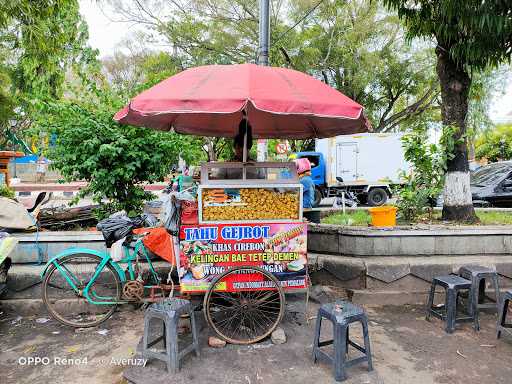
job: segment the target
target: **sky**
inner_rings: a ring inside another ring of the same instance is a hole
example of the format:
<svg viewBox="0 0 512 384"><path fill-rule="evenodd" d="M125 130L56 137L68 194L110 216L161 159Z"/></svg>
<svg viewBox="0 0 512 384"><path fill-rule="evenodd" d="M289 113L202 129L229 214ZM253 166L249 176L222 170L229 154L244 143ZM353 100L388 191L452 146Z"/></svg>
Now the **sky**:
<svg viewBox="0 0 512 384"><path fill-rule="evenodd" d="M131 33L136 32L138 27L127 23L115 22L111 21L108 14L106 15L94 0L80 0L80 11L87 21L89 29L89 44L100 51L100 57L111 55L114 51L116 46L126 37ZM512 122L512 76L510 76L504 94L498 94L493 99L490 110L490 116L495 123L506 122Z"/></svg>

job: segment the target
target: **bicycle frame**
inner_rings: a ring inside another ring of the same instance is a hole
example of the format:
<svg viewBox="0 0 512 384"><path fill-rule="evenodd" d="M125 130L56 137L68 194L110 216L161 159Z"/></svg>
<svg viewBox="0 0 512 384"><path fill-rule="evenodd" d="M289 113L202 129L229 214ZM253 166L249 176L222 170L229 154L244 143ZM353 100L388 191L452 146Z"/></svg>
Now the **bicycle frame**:
<svg viewBox="0 0 512 384"><path fill-rule="evenodd" d="M114 261L111 257L109 253L85 248L69 248L51 259L46 265L41 274L41 279L45 275L50 265L54 265L61 274L76 293L84 296L89 303L97 305L107 305L128 303L130 301L124 300L108 300L108 297L97 296L93 289L90 289L107 264L110 263L118 275L122 284L136 279L133 262L137 260L137 253L141 250L148 263L149 269L156 282L160 280L152 264L147 251L141 239L138 239L135 244L133 252L131 254L129 247L123 246L124 257L118 262ZM97 267L94 274L84 289L80 292L78 280L63 264L59 262L63 258L72 254L89 254L100 257L101 261ZM127 263L127 269L129 277L127 280L125 272L120 265L120 263ZM143 286L147 288L151 286Z"/></svg>

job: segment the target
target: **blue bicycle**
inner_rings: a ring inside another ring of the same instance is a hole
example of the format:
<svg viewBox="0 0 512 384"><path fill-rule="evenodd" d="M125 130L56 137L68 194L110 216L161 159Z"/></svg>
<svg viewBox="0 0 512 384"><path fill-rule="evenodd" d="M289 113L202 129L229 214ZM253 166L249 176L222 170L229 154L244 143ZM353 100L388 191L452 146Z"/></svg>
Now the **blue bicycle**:
<svg viewBox="0 0 512 384"><path fill-rule="evenodd" d="M133 252L129 246L123 246L124 258L118 262L114 261L109 253L83 248L70 248L50 260L41 274L42 280L42 298L51 316L63 324L75 327L93 327L105 321L115 312L117 305L142 301L146 289L161 285L161 279L155 271L141 237L135 240ZM142 272L138 261L141 255L147 262L149 269L149 277L142 278ZM125 271L119 264L127 264Z"/></svg>

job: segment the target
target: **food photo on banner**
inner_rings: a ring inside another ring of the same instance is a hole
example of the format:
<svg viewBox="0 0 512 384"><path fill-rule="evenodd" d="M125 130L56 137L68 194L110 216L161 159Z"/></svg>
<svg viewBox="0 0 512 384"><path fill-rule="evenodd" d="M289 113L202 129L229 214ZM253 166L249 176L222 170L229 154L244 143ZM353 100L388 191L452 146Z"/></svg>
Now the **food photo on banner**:
<svg viewBox="0 0 512 384"><path fill-rule="evenodd" d="M180 233L180 253L179 272L181 289L185 292L203 292L207 290L211 281L231 267L246 265L259 267L271 273L277 278L284 289L301 289L306 287L307 257L307 224L300 222L294 223L263 223L241 224L219 224L182 226ZM216 290L231 291L248 289L252 290L265 289L266 281L258 281L262 275L250 273L241 273L217 285Z"/></svg>

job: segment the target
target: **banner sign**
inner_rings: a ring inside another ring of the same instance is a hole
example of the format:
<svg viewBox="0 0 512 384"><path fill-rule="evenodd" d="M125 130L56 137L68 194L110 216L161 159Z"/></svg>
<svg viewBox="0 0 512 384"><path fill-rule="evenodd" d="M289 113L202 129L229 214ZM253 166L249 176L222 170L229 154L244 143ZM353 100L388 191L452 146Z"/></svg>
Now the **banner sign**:
<svg viewBox="0 0 512 384"><path fill-rule="evenodd" d="M307 286L306 276L307 262L307 224L302 222L292 223L257 223L247 224L223 224L185 225L180 228L180 262L179 271L181 292L205 292L216 277L228 269L238 266L258 266L273 274L277 278L284 289L301 289ZM245 288L253 290L265 289L265 282L261 281L261 275L250 273L229 275L230 279L218 285L217 289L230 292Z"/></svg>

